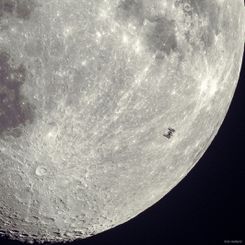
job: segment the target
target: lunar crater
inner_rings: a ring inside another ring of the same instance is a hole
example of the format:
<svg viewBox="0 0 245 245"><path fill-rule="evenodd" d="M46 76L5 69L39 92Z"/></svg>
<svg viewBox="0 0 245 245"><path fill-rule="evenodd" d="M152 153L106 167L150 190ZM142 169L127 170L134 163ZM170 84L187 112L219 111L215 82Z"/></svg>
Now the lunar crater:
<svg viewBox="0 0 245 245"><path fill-rule="evenodd" d="M0 1L0 112L4 111L0 133L0 223L1 233L23 241L65 241L91 236L127 221L155 203L173 188L188 172L202 155L217 131L229 106L236 85L243 49L243 39L234 37L244 33L241 0L218 1L170 0L121 0L113 1L47 0L38 5L38 0ZM2 137L9 131L13 134L10 138ZM28 106L34 109L29 111Z"/></svg>

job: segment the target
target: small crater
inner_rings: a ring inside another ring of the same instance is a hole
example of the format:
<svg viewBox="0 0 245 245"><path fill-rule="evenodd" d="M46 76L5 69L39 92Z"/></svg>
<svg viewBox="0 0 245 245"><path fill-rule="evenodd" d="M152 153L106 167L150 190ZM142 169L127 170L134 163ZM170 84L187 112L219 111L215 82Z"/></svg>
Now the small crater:
<svg viewBox="0 0 245 245"><path fill-rule="evenodd" d="M38 166L35 171L36 175L42 177L40 176L44 176L47 175L48 171L48 169L44 166Z"/></svg>
<svg viewBox="0 0 245 245"><path fill-rule="evenodd" d="M201 42L205 48L211 47L214 43L215 35L218 35L220 32L220 25L219 20L220 16L221 8L220 4L215 0L206 1L186 0L175 0L175 6L183 11L186 16L190 17L194 26L198 29L198 33L192 31L192 29L188 29L186 34L187 36L187 40L197 39L197 42ZM197 17L199 21L197 23Z"/></svg>
<svg viewBox="0 0 245 245"><path fill-rule="evenodd" d="M192 15L193 13L193 9L194 11L193 5L190 4L192 3L188 0L176 0L175 3L175 7L180 8L182 9L185 14Z"/></svg>
<svg viewBox="0 0 245 245"><path fill-rule="evenodd" d="M32 216L33 220L38 221L40 220L40 218L36 216Z"/></svg>
<svg viewBox="0 0 245 245"><path fill-rule="evenodd" d="M53 234L57 237L61 237L63 235L59 232L53 232Z"/></svg>
<svg viewBox="0 0 245 245"><path fill-rule="evenodd" d="M29 237L29 235L25 233L21 233L19 236L23 238L25 238Z"/></svg>
<svg viewBox="0 0 245 245"><path fill-rule="evenodd" d="M47 224L51 224L55 222L55 219L51 217L43 216L45 217L40 218L40 221L45 224L46 223Z"/></svg>

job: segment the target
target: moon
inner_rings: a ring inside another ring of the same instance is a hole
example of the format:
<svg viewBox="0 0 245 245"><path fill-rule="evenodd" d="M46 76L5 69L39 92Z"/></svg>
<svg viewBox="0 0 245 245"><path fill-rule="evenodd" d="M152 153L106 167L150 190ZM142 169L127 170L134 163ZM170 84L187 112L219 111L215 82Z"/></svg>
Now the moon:
<svg viewBox="0 0 245 245"><path fill-rule="evenodd" d="M215 136L224 119L232 99L238 81L244 46L245 22L244 6L241 0L95 0L91 1L67 0L0 0L0 226L0 234L22 241L35 242L46 242L69 241L94 235L128 221L158 201L183 179L205 152Z"/></svg>

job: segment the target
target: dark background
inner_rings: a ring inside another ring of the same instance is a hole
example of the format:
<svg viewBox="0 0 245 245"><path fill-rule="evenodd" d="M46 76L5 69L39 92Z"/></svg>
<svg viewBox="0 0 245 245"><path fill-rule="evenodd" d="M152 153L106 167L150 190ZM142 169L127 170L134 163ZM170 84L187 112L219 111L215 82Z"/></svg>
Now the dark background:
<svg viewBox="0 0 245 245"><path fill-rule="evenodd" d="M243 61L242 71L236 92L230 108L221 128L211 145L200 161L184 179L168 194L160 201L140 215L128 222L115 228L90 238L74 242L68 245L115 245L142 244L153 245L164 244L168 245L187 244L204 245L229 244L238 244L245 244L245 159L244 157L245 149L245 65ZM21 243L2 238L0 244L20 245Z"/></svg>

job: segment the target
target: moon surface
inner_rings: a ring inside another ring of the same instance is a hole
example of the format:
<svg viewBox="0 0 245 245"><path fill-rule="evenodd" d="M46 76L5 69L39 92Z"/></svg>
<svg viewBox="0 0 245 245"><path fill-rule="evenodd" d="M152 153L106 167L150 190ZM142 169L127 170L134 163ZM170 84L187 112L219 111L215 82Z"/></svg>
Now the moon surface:
<svg viewBox="0 0 245 245"><path fill-rule="evenodd" d="M173 188L190 170L201 157L215 136L225 116L232 99L239 75L244 47L245 21L243 0L119 0L0 0L0 234L23 241L36 242L67 241L91 236L121 224L134 217L155 203Z"/></svg>

